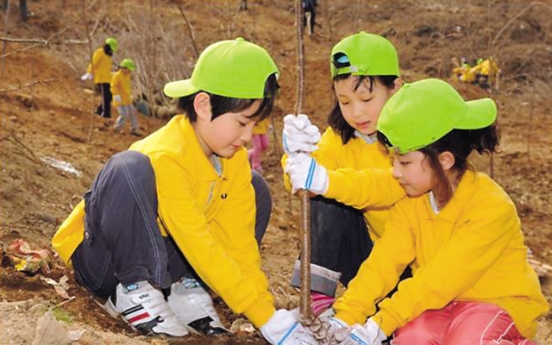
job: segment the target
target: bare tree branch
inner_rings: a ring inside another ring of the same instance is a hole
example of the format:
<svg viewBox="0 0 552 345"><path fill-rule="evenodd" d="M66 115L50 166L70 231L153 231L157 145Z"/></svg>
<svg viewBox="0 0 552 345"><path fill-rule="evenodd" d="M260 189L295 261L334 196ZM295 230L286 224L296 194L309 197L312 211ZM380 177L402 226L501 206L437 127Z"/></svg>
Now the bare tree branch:
<svg viewBox="0 0 552 345"><path fill-rule="evenodd" d="M22 52L39 46L44 46L49 45L52 40L63 33L68 30L81 20L84 17L85 13L84 13L75 20L75 21L66 27L50 36L45 40L24 39L20 39L24 41L19 43L36 43L32 45L22 49L16 50L9 53L3 53L0 58L4 59L4 58L16 53ZM92 0L91 4L86 8L85 12L89 11L95 4L96 0ZM0 40L7 42L8 38L3 36ZM6 27L7 29L7 24Z"/></svg>
<svg viewBox="0 0 552 345"><path fill-rule="evenodd" d="M56 81L55 77L50 79L42 80L30 82L19 86L17 87L13 87L4 89L0 89L0 92L4 92L13 91L24 89L35 85L53 82L54 81Z"/></svg>
<svg viewBox="0 0 552 345"><path fill-rule="evenodd" d="M16 38L0 37L0 41L16 43L37 43L43 45L45 45L49 43L45 40L35 39L20 39Z"/></svg>
<svg viewBox="0 0 552 345"><path fill-rule="evenodd" d="M182 7L183 6L178 6L179 10L186 24L190 37L192 41L192 47L195 55L195 59L197 60L199 56L199 51L197 47L195 36L193 30L189 21Z"/></svg>

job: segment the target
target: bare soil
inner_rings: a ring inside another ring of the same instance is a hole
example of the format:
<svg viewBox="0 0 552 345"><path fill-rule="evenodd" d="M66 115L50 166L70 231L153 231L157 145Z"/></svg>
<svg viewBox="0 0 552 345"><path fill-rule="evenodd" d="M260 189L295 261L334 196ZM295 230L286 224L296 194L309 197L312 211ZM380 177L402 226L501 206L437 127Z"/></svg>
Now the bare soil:
<svg viewBox="0 0 552 345"><path fill-rule="evenodd" d="M0 71L0 240L5 246L17 238L25 239L34 248L50 249L50 240L60 223L80 199L101 167L111 155L127 148L137 138L127 134L114 134L109 123L93 115L94 105L99 102L90 85L79 80L88 62L92 46L87 43L88 32L94 45L111 35L122 38L114 61L131 56L141 63L135 75L135 85L143 91L148 82L158 91L167 79L162 72L150 79L152 66L167 66L174 70L169 78L188 76L193 65L195 46L199 51L214 41L242 36L264 46L276 60L281 72L281 90L274 115L275 134L268 153L264 155L263 167L272 192L274 208L268 231L261 249L264 268L269 278L277 307L298 307L298 293L288 285L293 263L299 252L299 201L285 192L281 179L279 138L282 116L293 111L296 98L296 47L293 2L288 0L251 0L247 11L237 11L238 1L221 1L182 2L174 0L134 0L82 2L59 0L30 0L27 5L34 15L25 23L21 22L16 4L0 22L2 46ZM333 102L329 72L329 54L332 46L341 38L360 30L383 34L395 44L399 53L404 79L412 81L431 76L449 80L453 57L472 59L493 55L502 70L499 88L490 93L477 86L451 81L467 99L491 96L498 103L503 152L492 157L474 158L476 167L491 174L509 193L517 205L528 245L537 260L552 266L552 208L551 204L552 124L552 39L552 0L530 3L524 0L482 1L441 0L371 1L326 0L321 2L314 35L305 38L305 61L306 79L303 111L322 127ZM120 320L114 320L104 313L74 281L72 273L56 258L51 272L32 276L17 271L7 263L0 268L0 342L4 344L31 344L44 324L45 310L51 310L66 330L76 337L75 344L168 344L168 340L139 337ZM194 336L175 343L183 344L265 344L258 333L242 333L231 337L209 338ZM65 302L40 276L58 280L65 275L69 278L69 295L76 298ZM168 116L152 117L140 116L141 131L147 135L165 124ZM538 341L542 344L552 344L552 314L539 323ZM43 161L47 156L70 163L82 176L55 168ZM228 328L240 316L232 314L222 301L215 300ZM552 300L552 271L542 275L542 287L548 299ZM132 55L131 46L147 49L141 56ZM161 53L168 51L167 40L175 45L169 58ZM168 106L165 100L156 98L160 106ZM133 35L139 29L149 34ZM150 43L153 36L160 46ZM186 23L191 25L193 39Z"/></svg>

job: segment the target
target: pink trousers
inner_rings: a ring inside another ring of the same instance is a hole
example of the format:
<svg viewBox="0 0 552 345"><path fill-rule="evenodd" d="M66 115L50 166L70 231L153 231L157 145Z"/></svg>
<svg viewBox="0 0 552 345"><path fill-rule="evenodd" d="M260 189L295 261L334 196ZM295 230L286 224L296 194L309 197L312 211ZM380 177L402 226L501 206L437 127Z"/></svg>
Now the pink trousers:
<svg viewBox="0 0 552 345"><path fill-rule="evenodd" d="M427 311L395 332L391 345L539 345L535 342L527 339L519 333L507 312L495 305L487 303L471 302L452 302L443 309Z"/></svg>
<svg viewBox="0 0 552 345"><path fill-rule="evenodd" d="M252 168L257 171L262 172L261 161L261 156L262 152L268 148L269 144L269 137L267 133L263 134L253 134L252 139L252 147L249 151L249 156Z"/></svg>

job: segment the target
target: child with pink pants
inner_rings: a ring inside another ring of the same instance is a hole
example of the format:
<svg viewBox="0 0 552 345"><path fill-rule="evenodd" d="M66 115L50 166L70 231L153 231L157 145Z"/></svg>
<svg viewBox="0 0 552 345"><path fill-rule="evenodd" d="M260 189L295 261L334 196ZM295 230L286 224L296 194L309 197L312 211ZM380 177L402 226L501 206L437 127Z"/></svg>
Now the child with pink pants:
<svg viewBox="0 0 552 345"><path fill-rule="evenodd" d="M262 154L268 147L270 143L269 139L268 130L270 124L268 117L262 121L256 124L253 129L252 143L252 147L249 151L249 157L252 168L262 174L263 170L261 164L261 158Z"/></svg>
<svg viewBox="0 0 552 345"><path fill-rule="evenodd" d="M375 170L327 170L306 154L298 154L287 159L286 169L294 190L305 189L345 203L362 207L372 204L394 188L402 188L407 195L391 207L383 236L379 239L342 296L332 305L336 315L326 320L327 338L341 345L380 345L389 338L393 345L536 345L537 320L549 313L550 307L542 292L537 274L526 259L528 251L515 205L504 189L484 173L476 170L469 160L472 151L482 154L496 152L499 143L496 123L497 109L495 102L490 98L467 101L449 84L439 79L424 79L401 87L384 105L377 123L377 139L393 153L392 176L396 183ZM400 276L407 266L412 269L412 277L400 281ZM388 296L396 285L398 290Z"/></svg>
<svg viewBox="0 0 552 345"><path fill-rule="evenodd" d="M506 311L495 305L487 303L471 302L452 302L443 309L426 311L417 318L395 332L395 338L391 341L391 345L432 344L463 345L467 344L488 345L537 345L537 343L523 337L516 328L512 319Z"/></svg>

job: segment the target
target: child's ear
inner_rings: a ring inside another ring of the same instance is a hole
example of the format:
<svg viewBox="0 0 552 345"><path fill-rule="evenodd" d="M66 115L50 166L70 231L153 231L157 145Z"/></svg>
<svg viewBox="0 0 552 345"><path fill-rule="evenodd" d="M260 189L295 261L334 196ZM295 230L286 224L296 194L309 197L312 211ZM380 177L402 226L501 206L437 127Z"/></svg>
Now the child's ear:
<svg viewBox="0 0 552 345"><path fill-rule="evenodd" d="M198 119L205 119L210 121L211 115L211 111L210 96L206 93L204 92L200 92L195 96L194 101L194 109L197 115Z"/></svg>
<svg viewBox="0 0 552 345"><path fill-rule="evenodd" d="M404 80L400 78L396 78L394 81L394 86L392 90L392 94L393 94L399 90L404 84Z"/></svg>
<svg viewBox="0 0 552 345"><path fill-rule="evenodd" d="M443 171L447 171L453 167L455 163L455 158L453 154L449 151L445 151L441 153L440 153L438 157L440 163L443 169Z"/></svg>

